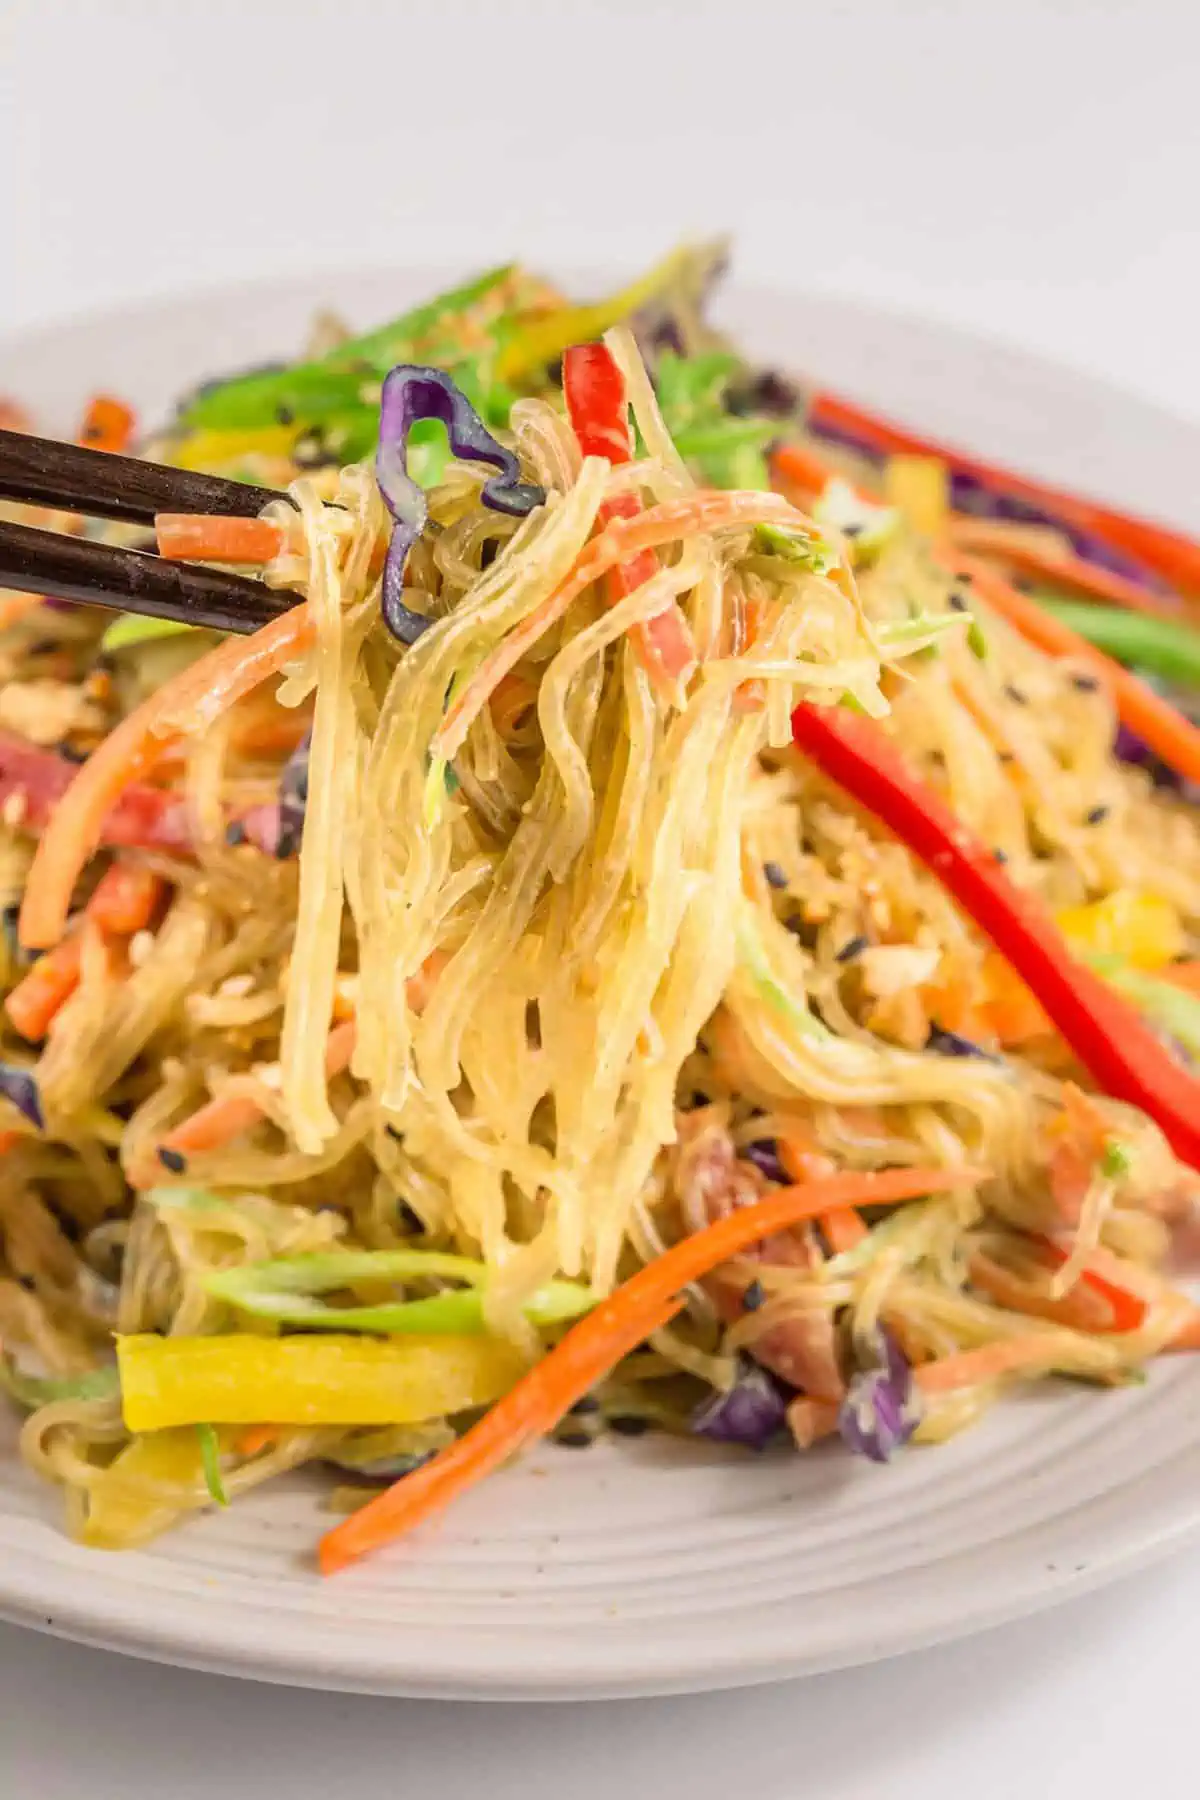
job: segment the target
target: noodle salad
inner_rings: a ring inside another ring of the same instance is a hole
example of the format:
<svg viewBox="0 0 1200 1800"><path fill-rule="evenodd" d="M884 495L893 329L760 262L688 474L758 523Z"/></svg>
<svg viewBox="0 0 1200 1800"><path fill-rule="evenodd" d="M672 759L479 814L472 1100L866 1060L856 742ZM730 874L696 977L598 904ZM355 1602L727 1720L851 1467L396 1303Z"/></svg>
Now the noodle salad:
<svg viewBox="0 0 1200 1800"><path fill-rule="evenodd" d="M69 1529L89 1545L126 1548L303 1464L326 1470L336 1521L319 1546L328 1573L399 1536L538 1437L582 1450L603 1434L663 1433L806 1452L824 1438L881 1464L963 1430L1018 1384L1057 1376L1120 1385L1160 1353L1200 1348L1200 1316L1168 1266L1200 1185L1200 833L1197 826L1200 551L1177 534L990 468L745 359L705 318L719 251L682 249L618 294L580 305L517 265L494 270L359 338L323 318L303 359L206 383L152 436L108 396L89 407L82 441L288 490L257 520L159 516L158 554L256 569L296 605L246 639L12 593L0 597L0 1346L0 1383L22 1416L20 1455L65 1496Z"/></svg>

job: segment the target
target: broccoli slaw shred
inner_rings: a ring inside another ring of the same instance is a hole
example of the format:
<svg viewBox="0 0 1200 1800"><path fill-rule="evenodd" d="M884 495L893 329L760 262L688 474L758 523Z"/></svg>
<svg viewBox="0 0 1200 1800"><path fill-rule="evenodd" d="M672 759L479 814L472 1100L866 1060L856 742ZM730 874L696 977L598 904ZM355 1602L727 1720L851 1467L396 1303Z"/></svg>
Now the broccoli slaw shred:
<svg viewBox="0 0 1200 1800"><path fill-rule="evenodd" d="M160 516L159 554L254 569L294 603L254 636L238 639L19 597L0 616L0 1374L30 1467L64 1491L70 1530L91 1545L131 1546L302 1465L336 1471L363 1502L319 1547L328 1574L416 1528L540 1436L573 1448L654 1430L750 1450L905 1458L975 1422L1016 1384L1063 1375L1104 1387L1131 1380L1159 1353L1200 1347L1200 1315L1166 1264L1200 1189L1200 920L1198 562L1182 535L1027 481L750 362L705 317L720 247L686 247L616 292L580 304L517 264L490 271L357 338L328 321L301 359L205 383L143 448L156 458L288 491L258 519ZM102 395L81 434L108 449L138 442L130 410Z"/></svg>

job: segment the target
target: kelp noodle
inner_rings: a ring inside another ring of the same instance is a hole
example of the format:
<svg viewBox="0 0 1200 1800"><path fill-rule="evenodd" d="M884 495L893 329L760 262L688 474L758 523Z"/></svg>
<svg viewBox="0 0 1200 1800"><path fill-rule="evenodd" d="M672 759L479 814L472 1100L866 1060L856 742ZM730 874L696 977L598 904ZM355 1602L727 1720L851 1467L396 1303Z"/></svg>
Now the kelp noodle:
<svg viewBox="0 0 1200 1800"><path fill-rule="evenodd" d="M963 595L900 519L864 548L768 492L712 493L679 455L630 333L611 338L640 432L632 464L582 456L552 381L532 375L501 437L522 479L546 499L521 519L482 504L483 470L441 458L425 496L426 528L407 551L405 605L433 622L405 646L381 619L380 586L390 522L368 463L299 474L275 424L225 431L250 474L295 482L270 580L306 597L310 646L283 675L240 700L200 742L166 745L153 778L187 800L187 844L116 853L159 873L165 898L138 931L115 935L81 919L75 974L37 1044L4 1027L0 1328L29 1463L68 1491L72 1527L94 1543L139 1543L180 1516L309 1460L369 1473L421 1458L452 1435L452 1412L498 1392L571 1316L664 1246L780 1180L829 1170L968 1163L989 1169L988 1187L773 1239L693 1292L686 1312L612 1373L598 1397L618 1419L685 1429L696 1405L777 1425L793 1395L796 1440L810 1442L854 1378L854 1443L902 1442L862 1409L888 1367L947 1357L1036 1330L1039 1309L1059 1327L1046 1367L1114 1380L1173 1337L1180 1307L1154 1271L1191 1181L1148 1120L1101 1096L1085 1097L1054 1033L1007 1023L1025 996L929 873L790 749L788 719L800 698L870 712L1028 888L1075 920L1118 895L1170 918L1168 961L1187 952L1200 922L1200 840L1186 806L1113 757L1114 717L1105 691L984 616L969 634ZM45 612L4 632L0 727L33 732L50 681L81 754L209 645L204 633L136 644L94 665L102 620ZM130 1432L107 1386L113 1331L201 1341L238 1383L240 1409L196 1417L218 1434ZM388 1420L367 1406L364 1369L328 1325L393 1319L395 1356L417 1356L408 1317L489 1333L497 1363L461 1336L421 1338L430 1376ZM653 545L654 571L625 595L572 576L629 495L650 518L619 521ZM631 628L677 609L700 661L683 691L666 695L641 663ZM253 1346L299 1325L309 1412L281 1413ZM499 302L472 293L445 322L447 366L477 352L482 383ZM986 1381L927 1404L916 1435L936 1439L975 1416L997 1388ZM19 901L33 847L11 802L0 823L2 899ZM1101 1288L1075 1281L1094 1254L1125 1271L1137 1304L1111 1317ZM219 430L182 428L159 451L227 468ZM32 977L11 938L2 947L4 991ZM753 1385L755 1406L713 1402L736 1381ZM402 1312L468 1285L478 1298ZM1053 1238L1074 1257L1065 1281L1046 1250ZM454 1388L449 1345L472 1381Z"/></svg>

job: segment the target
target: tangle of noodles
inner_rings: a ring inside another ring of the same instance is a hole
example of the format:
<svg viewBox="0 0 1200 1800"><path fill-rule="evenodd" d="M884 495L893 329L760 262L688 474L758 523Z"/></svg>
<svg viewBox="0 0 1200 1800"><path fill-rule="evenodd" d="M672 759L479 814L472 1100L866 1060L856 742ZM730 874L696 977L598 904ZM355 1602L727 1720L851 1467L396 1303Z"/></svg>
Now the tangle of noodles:
<svg viewBox="0 0 1200 1800"><path fill-rule="evenodd" d="M1172 1341L1184 1314L1158 1269L1195 1184L1151 1121L1089 1085L1048 1022L1013 1037L997 1021L1020 989L935 877L790 747L795 703L852 704L878 718L910 763L1063 921L1108 906L1152 906L1171 923L1167 961L1186 959L1200 932L1200 839L1190 807L1114 754L1116 722L1106 689L987 617L983 658L953 584L914 529L895 528L872 561L768 492L711 493L677 449L631 332L610 338L636 419L640 457L620 467L580 452L557 389L540 381L512 406L506 438L546 503L519 520L483 505L479 471L451 462L427 494L429 525L409 558L406 596L433 624L406 648L382 624L379 575L389 522L368 463L302 473L277 449L245 450L251 475L295 476L270 579L307 600L312 635L300 659L162 759L154 777L186 806L190 845L99 852L82 877L79 976L36 1044L4 1022L4 1066L34 1073L45 1127L0 1098L0 1337L29 1465L66 1491L70 1526L93 1543L138 1544L211 1498L195 1432L130 1432L111 1381L112 1334L241 1340L282 1326L238 1308L211 1278L284 1257L419 1251L472 1259L483 1271L481 1326L507 1357L541 1355L558 1328L537 1317L538 1297L567 1282L600 1296L675 1240L791 1174L966 1163L988 1170L987 1184L857 1221L851 1243L805 1225L693 1289L685 1312L609 1375L597 1415L685 1432L699 1400L757 1356L803 1398L837 1401L864 1348L888 1333L916 1365L1057 1323L1056 1370L1113 1382ZM208 633L163 638L97 661L103 619L40 608L0 634L0 732L17 731L55 687L76 757L213 644ZM229 1496L303 1463L336 1462L363 1485L450 1440L456 1417L356 1418L352 1396L306 1423L264 1417L252 1443L218 1417L222 1477ZM602 579L572 581L616 498L632 495L660 524L653 574L611 605ZM674 704L638 660L631 628L678 608L701 661ZM359 1264L317 1302L353 1309L462 1291L432 1263L398 1278ZM135 933L102 930L86 900L111 861L158 876L157 903ZM307 788L299 857L277 856L279 776L307 733ZM1005 1385L998 1377L930 1401L917 1435L935 1441L975 1420ZM0 899L19 902L34 848L19 804L0 814ZM1117 1268L1139 1304L1109 1318L1096 1272ZM11 994L28 972L10 935L0 981ZM823 544L827 558L789 555L781 539Z"/></svg>

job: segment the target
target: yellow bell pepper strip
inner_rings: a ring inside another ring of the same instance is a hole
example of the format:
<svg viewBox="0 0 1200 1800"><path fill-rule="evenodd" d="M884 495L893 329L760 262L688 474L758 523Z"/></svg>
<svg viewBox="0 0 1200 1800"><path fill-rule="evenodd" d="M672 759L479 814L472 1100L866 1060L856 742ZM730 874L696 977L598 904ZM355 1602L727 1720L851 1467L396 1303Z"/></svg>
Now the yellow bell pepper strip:
<svg viewBox="0 0 1200 1800"><path fill-rule="evenodd" d="M289 457L302 430L300 424L286 425L269 425L240 430L196 429L170 447L169 460L180 468L205 472L225 469L228 465L242 463L249 456Z"/></svg>
<svg viewBox="0 0 1200 1800"><path fill-rule="evenodd" d="M949 475L945 463L932 456L898 454L888 458L884 466L883 492L887 504L898 509L912 528L931 537L941 536L947 526L950 512Z"/></svg>
<svg viewBox="0 0 1200 1800"><path fill-rule="evenodd" d="M415 1423L486 1405L508 1390L524 1370L524 1360L507 1341L487 1336L411 1336L397 1342L348 1336L271 1338L237 1334L189 1338L140 1335L117 1337L124 1422L132 1433L188 1424L366 1425Z"/></svg>
<svg viewBox="0 0 1200 1800"><path fill-rule="evenodd" d="M506 338L502 338L496 371L500 380L511 383L547 366L571 346L599 336L640 309L673 283L695 254L685 246L672 252L645 274L620 291L594 303L566 307L524 322L517 318Z"/></svg>
<svg viewBox="0 0 1200 1800"><path fill-rule="evenodd" d="M1120 888L1097 902L1061 909L1056 914L1057 923L1074 950L1085 955L1094 953L1116 955L1138 969L1155 970L1182 957L1186 944L1177 909L1160 895Z"/></svg>
<svg viewBox="0 0 1200 1800"><path fill-rule="evenodd" d="M378 1251L335 1250L211 1271L203 1280L207 1293L250 1315L312 1330L354 1330L391 1334L473 1334L485 1331L484 1290L488 1274L485 1263L458 1255L418 1250ZM347 1289L364 1282L397 1282L433 1279L460 1282L465 1286L414 1300L338 1306L328 1306L315 1297L326 1291ZM595 1303L596 1296L578 1282L550 1281L527 1299L524 1314L533 1325L550 1325L580 1316Z"/></svg>

